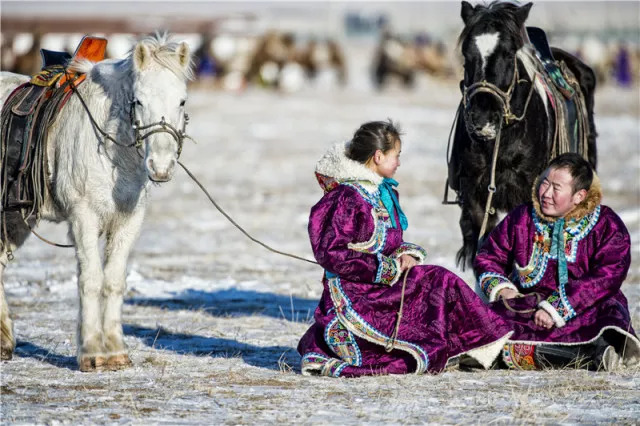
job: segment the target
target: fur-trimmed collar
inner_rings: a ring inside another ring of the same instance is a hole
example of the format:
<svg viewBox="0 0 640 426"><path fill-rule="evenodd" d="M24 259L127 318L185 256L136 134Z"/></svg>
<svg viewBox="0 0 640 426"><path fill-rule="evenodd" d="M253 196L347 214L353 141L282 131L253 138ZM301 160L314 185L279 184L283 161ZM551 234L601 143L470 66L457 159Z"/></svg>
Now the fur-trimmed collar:
<svg viewBox="0 0 640 426"><path fill-rule="evenodd" d="M602 198L602 192L599 177L594 173L592 183L584 200L565 216L565 221L580 219L589 214L592 213L601 202ZM540 205L538 198L539 177L536 179L532 188L532 200L535 211L538 216L545 221L553 223L559 218L555 217L551 217L543 214Z"/></svg>
<svg viewBox="0 0 640 426"><path fill-rule="evenodd" d="M351 181L357 181L370 190L374 190L383 182L383 177L373 171L363 164L350 159L346 156L345 151L348 142L341 142L333 145L323 156L317 163L315 170L318 182L325 192L329 192L342 182Z"/></svg>

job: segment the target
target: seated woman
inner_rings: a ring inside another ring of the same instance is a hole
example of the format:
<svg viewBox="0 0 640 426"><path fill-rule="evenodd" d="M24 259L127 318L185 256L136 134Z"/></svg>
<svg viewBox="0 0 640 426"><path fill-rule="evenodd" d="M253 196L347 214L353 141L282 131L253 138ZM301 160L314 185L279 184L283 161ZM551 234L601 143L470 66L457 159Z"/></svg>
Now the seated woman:
<svg viewBox="0 0 640 426"><path fill-rule="evenodd" d="M309 233L315 258L325 270L323 282L324 291L315 313L315 322L300 340L298 350L302 357L302 373L307 375L346 376L438 372L464 354L488 368L496 358L511 331L499 316L493 313L462 279L446 269L433 265L416 266L424 261L426 253L420 246L402 241L402 235L407 226L407 220L399 205L393 177L398 166L401 146L400 134L392 122L371 122L362 125L355 133L352 141L333 146L317 164L316 176L326 195L310 210Z"/></svg>
<svg viewBox="0 0 640 426"><path fill-rule="evenodd" d="M632 327L626 299L620 289L630 265L630 236L622 220L608 207L600 204L602 195L598 179L587 161L577 154L562 154L551 161L534 186L531 202L516 208L492 231L478 252L474 264L479 286L491 303L490 307L512 326L514 333L510 343L504 347L502 360L509 368L530 369L557 367L578 367L611 371L623 366L634 366L640 364L640 343Z"/></svg>

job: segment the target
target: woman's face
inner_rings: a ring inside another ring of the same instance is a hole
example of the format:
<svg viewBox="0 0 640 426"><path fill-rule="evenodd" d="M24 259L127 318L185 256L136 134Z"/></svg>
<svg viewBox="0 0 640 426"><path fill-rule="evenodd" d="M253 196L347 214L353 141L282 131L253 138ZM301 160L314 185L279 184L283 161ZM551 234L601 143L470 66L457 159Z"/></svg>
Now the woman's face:
<svg viewBox="0 0 640 426"><path fill-rule="evenodd" d="M384 153L380 150L377 150L372 159L370 168L379 175L385 178L392 178L395 174L397 169L400 165L401 142L397 141L394 148Z"/></svg>
<svg viewBox="0 0 640 426"><path fill-rule="evenodd" d="M583 201L587 193L584 189L574 193L573 186L573 178L567 168L549 168L543 174L538 190L538 198L542 212L546 215L552 217L563 217L567 214Z"/></svg>

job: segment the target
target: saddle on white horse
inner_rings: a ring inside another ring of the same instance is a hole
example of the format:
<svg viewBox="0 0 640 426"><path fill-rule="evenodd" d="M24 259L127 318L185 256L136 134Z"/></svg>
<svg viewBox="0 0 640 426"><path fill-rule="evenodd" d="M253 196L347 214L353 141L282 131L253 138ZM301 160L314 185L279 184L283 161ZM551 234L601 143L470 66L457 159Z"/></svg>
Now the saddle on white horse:
<svg viewBox="0 0 640 426"><path fill-rule="evenodd" d="M48 182L46 150L45 142L49 128L73 92L71 88L77 86L84 80L85 75L66 71L66 65L72 60L87 59L94 62L104 59L107 41L103 38L85 36L80 43L73 57L66 53L41 50L43 62L42 70L27 82L19 86L10 94L2 108L0 123L0 158L1 170L0 197L3 216L6 211L21 210L25 220L34 214L38 220L39 208L44 199L46 186Z"/></svg>

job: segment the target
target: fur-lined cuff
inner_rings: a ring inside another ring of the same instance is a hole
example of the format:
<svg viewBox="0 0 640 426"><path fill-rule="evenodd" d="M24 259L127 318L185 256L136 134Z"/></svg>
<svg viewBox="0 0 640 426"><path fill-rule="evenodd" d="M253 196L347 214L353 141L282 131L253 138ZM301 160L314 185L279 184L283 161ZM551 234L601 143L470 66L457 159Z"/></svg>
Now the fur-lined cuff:
<svg viewBox="0 0 640 426"><path fill-rule="evenodd" d="M393 252L392 257L399 259L402 255L406 254L411 256L417 259L419 264L423 264L426 258L427 254L425 249L413 243L403 242L400 247Z"/></svg>
<svg viewBox="0 0 640 426"><path fill-rule="evenodd" d="M519 293L518 288L506 277L500 274L488 272L481 275L478 280L479 285L486 297L492 302L496 301L498 293L505 288L509 288Z"/></svg>
<svg viewBox="0 0 640 426"><path fill-rule="evenodd" d="M560 328L566 325L566 321L561 317L556 309L548 302L548 301L544 300L538 303L538 307L542 309L549 314L552 318L556 327Z"/></svg>
<svg viewBox="0 0 640 426"><path fill-rule="evenodd" d="M399 279L401 275L401 271L400 264L399 260L394 258L385 256L380 253L377 254L379 264L374 282L391 286L396 283Z"/></svg>
<svg viewBox="0 0 640 426"><path fill-rule="evenodd" d="M489 296L489 301L492 302L496 301L501 290L502 290L506 288L511 289L515 291L519 294L520 294L516 286L510 282L502 282L493 288Z"/></svg>

